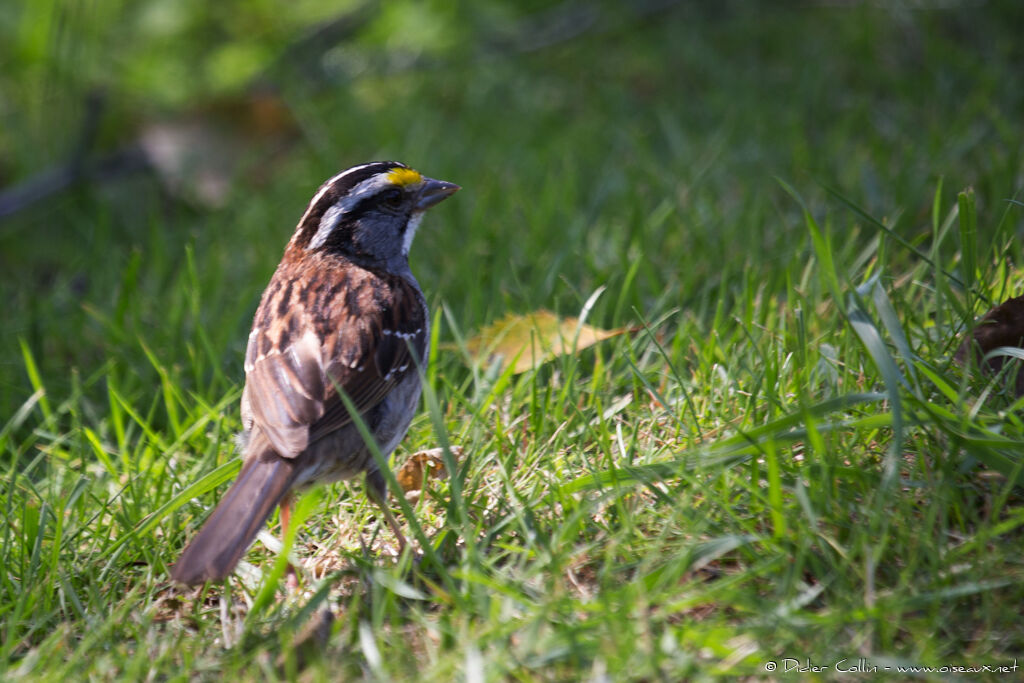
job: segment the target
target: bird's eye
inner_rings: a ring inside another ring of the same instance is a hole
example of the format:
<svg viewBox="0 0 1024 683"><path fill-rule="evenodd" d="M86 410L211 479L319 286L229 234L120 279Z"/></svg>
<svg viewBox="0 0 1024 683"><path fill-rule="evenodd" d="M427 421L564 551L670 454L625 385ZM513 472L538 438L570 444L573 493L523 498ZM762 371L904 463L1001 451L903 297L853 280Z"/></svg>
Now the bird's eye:
<svg viewBox="0 0 1024 683"><path fill-rule="evenodd" d="M398 208L402 203L403 196L401 190L393 188L384 192L381 196L381 203L388 208Z"/></svg>

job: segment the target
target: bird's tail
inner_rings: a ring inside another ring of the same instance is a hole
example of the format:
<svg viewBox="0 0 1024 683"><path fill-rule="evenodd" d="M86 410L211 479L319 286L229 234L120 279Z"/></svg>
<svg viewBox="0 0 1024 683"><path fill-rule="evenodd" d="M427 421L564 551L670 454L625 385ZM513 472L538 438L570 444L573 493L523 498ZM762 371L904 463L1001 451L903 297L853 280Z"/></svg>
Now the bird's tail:
<svg viewBox="0 0 1024 683"><path fill-rule="evenodd" d="M230 574L274 509L289 491L298 471L294 460L277 455L268 447L260 456L247 457L237 479L223 497L198 534L187 546L169 573L174 581L188 585L197 585L207 581L220 581Z"/></svg>

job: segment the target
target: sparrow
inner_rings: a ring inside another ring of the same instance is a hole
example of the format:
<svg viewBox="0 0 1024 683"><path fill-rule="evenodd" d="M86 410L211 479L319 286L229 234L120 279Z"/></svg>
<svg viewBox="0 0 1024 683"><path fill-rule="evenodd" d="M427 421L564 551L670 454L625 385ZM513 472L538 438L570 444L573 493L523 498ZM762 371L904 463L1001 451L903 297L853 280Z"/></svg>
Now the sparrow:
<svg viewBox="0 0 1024 683"><path fill-rule="evenodd" d="M288 528L292 493L312 485L364 475L368 494L382 509L402 548L406 541L386 504L387 483L341 395L347 397L386 458L405 436L418 404L429 341L429 316L424 296L409 266L409 249L425 211L461 189L453 183L428 178L400 162L382 161L353 166L326 181L309 202L262 297L249 336L244 365L246 380L241 400L242 432L238 440L244 461L238 477L169 572L176 582L191 586L228 577L276 506L280 506L282 528Z"/></svg>

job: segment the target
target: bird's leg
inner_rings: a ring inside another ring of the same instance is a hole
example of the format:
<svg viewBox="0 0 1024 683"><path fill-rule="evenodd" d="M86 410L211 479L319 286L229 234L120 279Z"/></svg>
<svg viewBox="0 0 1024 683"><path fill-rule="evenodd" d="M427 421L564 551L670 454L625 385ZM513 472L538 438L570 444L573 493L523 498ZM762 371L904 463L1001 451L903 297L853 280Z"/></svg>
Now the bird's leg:
<svg viewBox="0 0 1024 683"><path fill-rule="evenodd" d="M387 505L386 500L377 501L384 514L386 521L396 537L399 547L399 555L403 553L407 545L407 542L393 514Z"/></svg>
<svg viewBox="0 0 1024 683"><path fill-rule="evenodd" d="M294 495L289 491L284 496L279 504L279 511L281 531L281 538L282 544L286 544L286 538L291 521L292 511L294 500ZM287 563L286 578L286 585L290 592L298 589L298 576L294 566L289 562Z"/></svg>
<svg viewBox="0 0 1024 683"><path fill-rule="evenodd" d="M405 538L396 519L387 504L387 487L383 476L379 470L366 473L366 487L368 495L381 509L388 525L396 537L399 547L399 555L403 553L407 545Z"/></svg>
<svg viewBox="0 0 1024 683"><path fill-rule="evenodd" d="M284 542L290 524L292 508L294 500L293 494L289 491L283 497L279 504L280 509L279 514L280 518L281 534L282 542Z"/></svg>

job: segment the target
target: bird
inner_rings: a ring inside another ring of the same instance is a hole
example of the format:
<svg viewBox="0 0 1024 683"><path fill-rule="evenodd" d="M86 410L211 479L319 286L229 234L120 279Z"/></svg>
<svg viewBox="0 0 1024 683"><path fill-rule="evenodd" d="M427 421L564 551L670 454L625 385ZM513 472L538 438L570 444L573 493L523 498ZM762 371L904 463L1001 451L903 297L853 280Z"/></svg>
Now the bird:
<svg viewBox="0 0 1024 683"><path fill-rule="evenodd" d="M242 429L238 439L243 463L237 478L171 568L171 579L188 586L226 579L277 506L281 506L281 528L288 528L293 493L313 485L352 478L364 472L367 493L381 508L402 549L406 542L386 503L387 483L349 410L352 406L386 458L405 436L418 405L430 336L427 303L409 264L409 249L425 212L460 189L457 184L430 178L397 161L378 161L350 167L325 181L309 202L259 303L248 340L244 364L245 382L240 405Z"/></svg>

